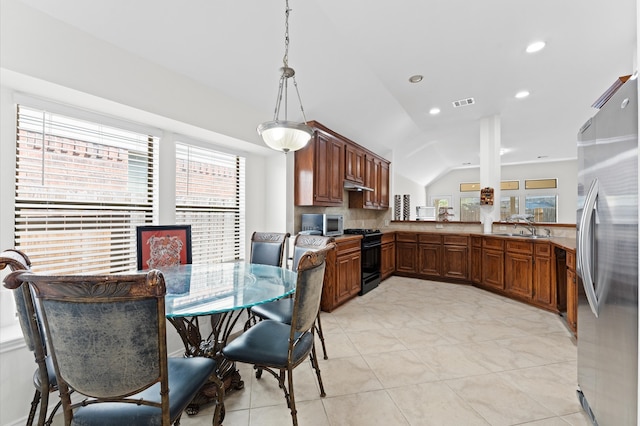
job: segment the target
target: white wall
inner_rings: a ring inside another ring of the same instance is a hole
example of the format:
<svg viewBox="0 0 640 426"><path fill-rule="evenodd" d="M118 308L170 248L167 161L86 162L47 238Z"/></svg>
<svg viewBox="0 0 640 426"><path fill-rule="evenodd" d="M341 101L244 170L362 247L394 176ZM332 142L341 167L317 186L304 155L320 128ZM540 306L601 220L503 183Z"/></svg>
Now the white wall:
<svg viewBox="0 0 640 426"><path fill-rule="evenodd" d="M520 180L520 191L502 191L502 196L515 195L520 197L520 211L524 213L524 196L533 191L524 189L524 179L558 178L558 188L551 190L535 190L536 194L544 193L549 195L558 194L558 223L569 224L574 224L576 220L577 192L577 160L530 164L506 165L501 167L501 180ZM468 168L451 171L426 187L426 198L429 203L432 197L443 196L451 196L455 214L459 218L460 197L466 194L459 191L460 183L480 182L480 172L478 168Z"/></svg>
<svg viewBox="0 0 640 426"><path fill-rule="evenodd" d="M34 10L15 0L2 0L0 14L0 200L0 249L13 247L15 124L14 94L23 93L126 120L162 129L164 142L170 144L174 135L179 134L246 157L246 224L247 240L253 230L284 228L285 200L279 188L285 188L284 157L264 147L254 128L266 118L254 110L204 86L124 52ZM12 385L0 387L0 425L24 424L33 394L32 374L35 369L33 356L18 339L12 339L17 329L10 327L0 329L0 383ZM12 316L12 301L8 290L0 288L0 324L17 324ZM174 335L170 342L170 351L179 350L180 345ZM170 221L170 217L166 215L159 220Z"/></svg>
<svg viewBox="0 0 640 426"><path fill-rule="evenodd" d="M424 186L410 180L398 174L393 174L393 181L391 184L392 189L389 202L390 203L390 207L393 211L394 205L395 195L400 195L401 197L407 193L410 197L410 220L416 220L416 206L422 206L426 205L425 191ZM402 220L394 216L394 212L392 211L391 216L392 220ZM402 213L402 205L401 207L401 215Z"/></svg>

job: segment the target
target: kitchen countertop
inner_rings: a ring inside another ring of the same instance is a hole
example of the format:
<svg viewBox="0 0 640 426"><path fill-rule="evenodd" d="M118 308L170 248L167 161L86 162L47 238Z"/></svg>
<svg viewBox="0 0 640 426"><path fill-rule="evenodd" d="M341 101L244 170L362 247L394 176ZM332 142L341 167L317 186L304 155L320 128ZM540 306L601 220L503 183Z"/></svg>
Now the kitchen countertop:
<svg viewBox="0 0 640 426"><path fill-rule="evenodd" d="M341 241L346 241L355 239L359 239L358 240L363 238L363 236L358 234L343 234L343 235L336 237L335 236L336 242Z"/></svg>
<svg viewBox="0 0 640 426"><path fill-rule="evenodd" d="M575 251L576 247L576 239L571 237L553 236L533 239L516 235L506 236L508 235L499 235L499 233L488 234L475 232L460 232L439 230L435 233L463 235L499 238L525 240L535 242L541 242L548 241L554 245L565 250ZM407 232L395 229L393 230L383 230L382 233ZM434 231L431 230L427 231L409 231L412 232L421 232L434 233Z"/></svg>

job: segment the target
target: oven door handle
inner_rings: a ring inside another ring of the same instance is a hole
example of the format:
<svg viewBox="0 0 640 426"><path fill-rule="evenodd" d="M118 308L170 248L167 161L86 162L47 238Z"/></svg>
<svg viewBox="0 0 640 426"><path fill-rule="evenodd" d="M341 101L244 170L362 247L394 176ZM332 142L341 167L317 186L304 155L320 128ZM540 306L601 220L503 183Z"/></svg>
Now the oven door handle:
<svg viewBox="0 0 640 426"><path fill-rule="evenodd" d="M362 249L368 249L372 248L381 247L381 243L377 242L372 242L374 243L363 243L362 245Z"/></svg>

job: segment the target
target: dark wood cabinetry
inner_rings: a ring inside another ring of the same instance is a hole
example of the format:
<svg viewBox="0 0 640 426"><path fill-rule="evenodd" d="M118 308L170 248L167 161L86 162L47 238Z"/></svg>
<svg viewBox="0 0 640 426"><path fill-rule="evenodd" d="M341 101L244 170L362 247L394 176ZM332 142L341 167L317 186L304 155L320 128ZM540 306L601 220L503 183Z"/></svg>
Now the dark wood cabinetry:
<svg viewBox="0 0 640 426"><path fill-rule="evenodd" d="M493 289L504 290L504 239L488 237L483 237L482 264L482 278L481 285L483 285Z"/></svg>
<svg viewBox="0 0 640 426"><path fill-rule="evenodd" d="M469 280L469 237L462 235L443 235L442 258L442 269L441 274L443 278L459 280Z"/></svg>
<svg viewBox="0 0 640 426"><path fill-rule="evenodd" d="M442 236L437 234L419 234L418 237L419 244L418 249L418 272L419 274L431 277L440 277L442 268Z"/></svg>
<svg viewBox="0 0 640 426"><path fill-rule="evenodd" d="M565 247L560 248L549 239L535 239L481 235L471 235L448 233L395 231L395 270L391 245L393 232L383 237L382 272L384 279L393 274L403 276L473 284L480 287L552 312L563 313L566 305L568 326L576 333L577 319L577 292L575 268L575 251L566 249L566 270L565 267ZM556 265L560 261L563 269Z"/></svg>
<svg viewBox="0 0 640 426"><path fill-rule="evenodd" d="M302 149L295 152L294 204L298 206L341 206L343 201L344 151L344 142L327 132L312 125L314 129L314 135L311 141Z"/></svg>
<svg viewBox="0 0 640 426"><path fill-rule="evenodd" d="M516 238L485 235L471 235L448 233L395 231L395 275L455 282L470 282L477 286L552 312L563 312L566 304L568 325L575 333L577 314L576 300L577 296L575 273L575 252L566 250L566 286L556 275L561 272L555 264L561 261L564 266L564 248L559 248L548 239L538 239ZM383 278L393 274L391 250L383 241ZM562 259L554 252L554 248L562 253Z"/></svg>
<svg viewBox="0 0 640 426"><path fill-rule="evenodd" d="M461 281L469 281L469 239L467 235L451 234L398 232L396 238L396 271L399 275L414 276L419 278L442 279Z"/></svg>
<svg viewBox="0 0 640 426"><path fill-rule="evenodd" d="M374 189L371 191L366 191L350 192L349 197L349 208L379 209L387 209L389 206L389 162L379 157L369 153L365 153L364 160L364 186Z"/></svg>
<svg viewBox="0 0 640 426"><path fill-rule="evenodd" d="M336 240L336 248L332 254L328 256L321 302L321 310L329 312L356 296L360 290L361 286L361 236L339 238Z"/></svg>
<svg viewBox="0 0 640 426"><path fill-rule="evenodd" d="M470 279L472 283L477 284L481 283L482 279L482 237L476 236L471 236L471 248L470 271Z"/></svg>
<svg viewBox="0 0 640 426"><path fill-rule="evenodd" d="M380 209L385 209L389 207L389 191L390 169L390 163L385 160L381 160L380 165L380 172L378 180L378 184L376 188L376 192L378 195L378 204Z"/></svg>
<svg viewBox="0 0 640 426"><path fill-rule="evenodd" d="M504 283L504 289L514 296L525 299L531 299L533 292L533 243L528 241L512 240L506 241Z"/></svg>
<svg viewBox="0 0 640 426"><path fill-rule="evenodd" d="M396 272L400 274L407 274L412 275L417 273L418 251L417 233L401 232L396 232Z"/></svg>
<svg viewBox="0 0 640 426"><path fill-rule="evenodd" d="M550 310L557 310L556 289L552 275L552 270L551 245L549 242L536 242L534 245L534 260L533 283L533 292L532 299L535 304Z"/></svg>
<svg viewBox="0 0 640 426"><path fill-rule="evenodd" d="M342 206L344 198L344 181L348 181L372 188L374 191L349 191L349 208L384 209L389 208L389 162L315 121L310 121L306 123L314 129L314 135L308 145L295 152L294 187L294 205L299 206Z"/></svg>
<svg viewBox="0 0 640 426"><path fill-rule="evenodd" d="M392 232L383 234L381 244L381 280L385 279L392 275L395 271L396 267L395 262L396 255L395 238L395 233Z"/></svg>
<svg viewBox="0 0 640 426"><path fill-rule="evenodd" d="M349 143L345 143L345 179L356 183L363 184L365 180L364 176L365 168L365 152L359 146Z"/></svg>

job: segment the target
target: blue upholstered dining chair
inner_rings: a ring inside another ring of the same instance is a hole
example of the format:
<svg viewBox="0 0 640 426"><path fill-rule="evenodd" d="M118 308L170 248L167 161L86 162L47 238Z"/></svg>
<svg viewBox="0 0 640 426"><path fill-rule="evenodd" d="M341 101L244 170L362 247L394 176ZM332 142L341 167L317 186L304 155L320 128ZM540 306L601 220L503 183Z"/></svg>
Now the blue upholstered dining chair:
<svg viewBox="0 0 640 426"><path fill-rule="evenodd" d="M251 244L250 263L258 264L262 264L282 267L284 258L285 244L290 235L289 233L259 232L253 232L251 239Z"/></svg>
<svg viewBox="0 0 640 426"><path fill-rule="evenodd" d="M251 307L251 314L263 320L268 319L290 324L293 311L293 302L291 298L286 298ZM334 237L298 234L294 241L294 248L292 266L294 273L298 268L298 263L304 253L308 251L316 251L324 248L335 241ZM322 345L324 359L328 359L324 336L320 316L320 310L318 310L315 326Z"/></svg>
<svg viewBox="0 0 640 426"><path fill-rule="evenodd" d="M314 345L314 325L320 305L327 253L336 246L331 244L324 249L314 252L307 252L301 256L298 268L296 290L293 300L291 324L270 320L264 320L253 326L226 345L221 351L228 360L252 364L257 371L256 376L260 379L262 371L267 371L277 379L290 409L294 426L298 425L293 379L293 370L309 356L316 373L322 397L326 396Z"/></svg>
<svg viewBox="0 0 640 426"><path fill-rule="evenodd" d="M21 271L11 272L4 280L7 287L16 288L23 282L33 286L41 311L60 391L64 415L65 425L163 425L178 424L182 414L204 384L213 381L216 386L217 400L212 425L220 424L223 411L224 386L216 374L216 361L202 357L172 358L167 357L164 277L160 271L153 270L145 274L127 274L50 276ZM86 398L81 401L71 402L70 389Z"/></svg>
<svg viewBox="0 0 640 426"><path fill-rule="evenodd" d="M282 267L284 262L285 254L285 248L287 240L291 235L288 233L264 232L253 232L251 239L251 245L250 258L249 262L255 264L261 264ZM256 316L252 314L251 309L246 309L247 319L244 328L246 330L257 322Z"/></svg>
<svg viewBox="0 0 640 426"><path fill-rule="evenodd" d="M40 317L36 310L31 290L29 285L21 285L17 288L12 289L19 321L27 348L34 353L35 361L38 366L33 377L35 391L26 425L32 426L39 404L40 406L37 425L51 424L54 415L60 405L59 401L47 420L49 394L58 391L57 381L51 358L47 352L45 336ZM30 270L31 262L25 253L14 249L8 249L0 253L0 270L8 267L13 271L21 271Z"/></svg>

